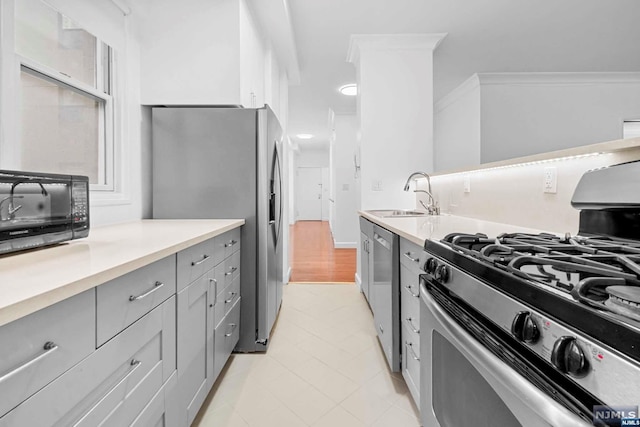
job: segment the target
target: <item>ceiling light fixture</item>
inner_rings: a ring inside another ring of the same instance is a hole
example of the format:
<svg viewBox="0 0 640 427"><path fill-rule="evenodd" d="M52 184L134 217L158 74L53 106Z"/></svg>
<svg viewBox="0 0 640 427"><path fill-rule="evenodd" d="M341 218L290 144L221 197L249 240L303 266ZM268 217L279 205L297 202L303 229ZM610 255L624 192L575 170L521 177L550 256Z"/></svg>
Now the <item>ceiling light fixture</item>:
<svg viewBox="0 0 640 427"><path fill-rule="evenodd" d="M348 84L340 87L339 90L340 93L347 96L356 96L358 91L357 86L356 84Z"/></svg>
<svg viewBox="0 0 640 427"><path fill-rule="evenodd" d="M311 134L297 134L296 137L300 139L307 140L313 138L313 135Z"/></svg>

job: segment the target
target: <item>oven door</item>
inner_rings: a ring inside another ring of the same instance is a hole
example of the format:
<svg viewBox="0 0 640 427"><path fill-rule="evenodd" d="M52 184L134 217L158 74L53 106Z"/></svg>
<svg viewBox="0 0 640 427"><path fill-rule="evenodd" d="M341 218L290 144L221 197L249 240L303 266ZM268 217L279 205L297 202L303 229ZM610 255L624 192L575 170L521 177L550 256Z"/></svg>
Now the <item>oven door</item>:
<svg viewBox="0 0 640 427"><path fill-rule="evenodd" d="M421 288L420 328L421 332L421 408L422 425L432 427L493 426L587 426L591 424L550 397L498 357L457 322L437 300L443 297L430 284L423 281ZM490 340L490 332L482 330L482 325L468 318L463 320L464 324L478 332L483 337Z"/></svg>

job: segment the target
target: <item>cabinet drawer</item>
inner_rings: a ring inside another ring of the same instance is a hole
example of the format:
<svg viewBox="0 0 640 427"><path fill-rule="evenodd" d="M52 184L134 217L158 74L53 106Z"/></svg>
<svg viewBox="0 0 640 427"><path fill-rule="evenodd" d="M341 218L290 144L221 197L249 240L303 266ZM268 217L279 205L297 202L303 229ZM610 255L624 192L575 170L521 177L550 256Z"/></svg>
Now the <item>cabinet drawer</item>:
<svg viewBox="0 0 640 427"><path fill-rule="evenodd" d="M400 263L417 274L424 272L424 265L426 261L426 254L423 249L423 247L416 244L403 238L404 239L400 239Z"/></svg>
<svg viewBox="0 0 640 427"><path fill-rule="evenodd" d="M175 297L172 298L153 310L36 394L0 419L0 426L95 426L99 425L118 426L130 424L175 370Z"/></svg>
<svg viewBox="0 0 640 427"><path fill-rule="evenodd" d="M66 371L95 350L95 290L91 289L82 293L8 324L0 327L0 393L0 417Z"/></svg>
<svg viewBox="0 0 640 427"><path fill-rule="evenodd" d="M216 265L215 258L214 238L208 240L180 251L177 255L177 291L183 290L182 289Z"/></svg>
<svg viewBox="0 0 640 427"><path fill-rule="evenodd" d="M239 276L240 272L240 251L234 253L229 257L224 260L222 264L222 268L225 287L229 285Z"/></svg>
<svg viewBox="0 0 640 427"><path fill-rule="evenodd" d="M97 287L97 345L100 346L144 315L176 293L176 273L175 256L172 255L113 280Z"/></svg>
<svg viewBox="0 0 640 427"><path fill-rule="evenodd" d="M221 292L218 295L214 307L214 326L218 326L222 320L231 310L236 302L240 297L240 279L238 276L234 281Z"/></svg>
<svg viewBox="0 0 640 427"><path fill-rule="evenodd" d="M221 252L221 257L217 261L217 263L228 257L232 254L240 249L241 229L236 227L235 229L225 232L225 233L215 237L216 252Z"/></svg>
<svg viewBox="0 0 640 427"><path fill-rule="evenodd" d="M402 266L401 269L401 285L400 289L401 297L401 323L407 327L410 331L419 330L420 328L420 320L419 316L420 310L419 285L419 277L409 271L406 267Z"/></svg>
<svg viewBox="0 0 640 427"><path fill-rule="evenodd" d="M240 305L240 298L238 298L228 314L216 328L214 334L214 365L213 380L217 377L223 368L239 339Z"/></svg>
<svg viewBox="0 0 640 427"><path fill-rule="evenodd" d="M416 341L412 341L412 333L405 327L403 327L402 346L402 373L406 383L410 391L415 403L419 406L420 402L420 353L418 349L416 349Z"/></svg>
<svg viewBox="0 0 640 427"><path fill-rule="evenodd" d="M170 427L177 426L178 422L176 416L177 414L174 403L176 401L177 387L177 375L175 372L161 388L133 422L130 427Z"/></svg>

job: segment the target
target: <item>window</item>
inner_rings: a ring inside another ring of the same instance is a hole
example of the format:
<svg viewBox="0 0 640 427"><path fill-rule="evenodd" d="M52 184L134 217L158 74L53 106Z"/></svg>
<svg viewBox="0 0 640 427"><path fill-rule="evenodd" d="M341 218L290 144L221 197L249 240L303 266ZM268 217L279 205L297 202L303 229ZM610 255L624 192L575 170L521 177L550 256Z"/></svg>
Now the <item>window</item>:
<svg viewBox="0 0 640 427"><path fill-rule="evenodd" d="M111 48L58 12L38 0L21 0L16 3L16 49L20 62L20 146L18 162L20 169L33 171L85 175L89 176L92 190L114 190L113 144L113 120L112 71L113 53Z"/></svg>

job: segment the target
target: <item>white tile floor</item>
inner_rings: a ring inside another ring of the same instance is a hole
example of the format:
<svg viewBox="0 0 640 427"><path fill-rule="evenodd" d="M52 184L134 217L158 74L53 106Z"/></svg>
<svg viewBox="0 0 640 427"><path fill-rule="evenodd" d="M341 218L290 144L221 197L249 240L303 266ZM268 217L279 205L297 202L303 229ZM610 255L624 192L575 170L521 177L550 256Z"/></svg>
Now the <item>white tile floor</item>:
<svg viewBox="0 0 640 427"><path fill-rule="evenodd" d="M329 427L389 426L398 427L419 427L418 411L400 374L390 372L377 340L371 312L364 298L355 285L329 285L289 284L284 287L283 303L267 354L233 354L194 423L194 427L296 427L300 426Z"/></svg>

